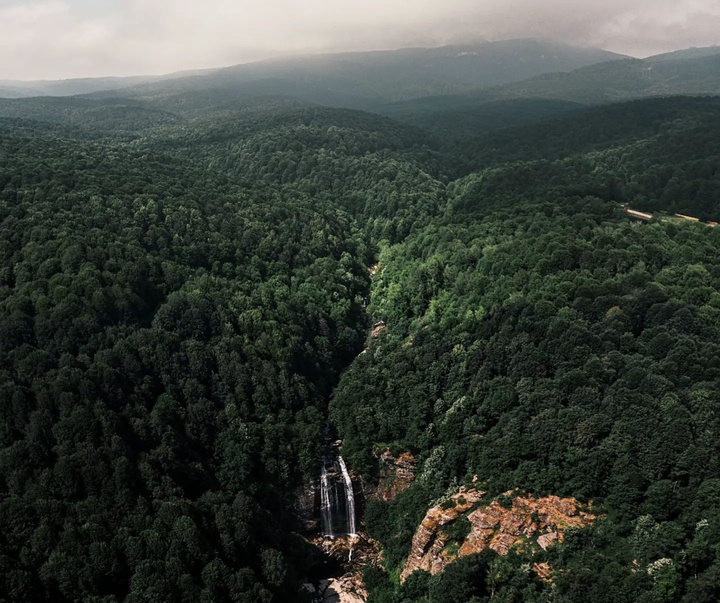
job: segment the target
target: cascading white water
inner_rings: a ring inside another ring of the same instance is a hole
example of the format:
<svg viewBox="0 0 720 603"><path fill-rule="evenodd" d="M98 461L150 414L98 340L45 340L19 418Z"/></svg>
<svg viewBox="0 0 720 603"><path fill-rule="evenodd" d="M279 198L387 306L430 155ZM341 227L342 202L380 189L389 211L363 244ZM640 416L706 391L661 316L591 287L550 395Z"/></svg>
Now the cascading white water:
<svg viewBox="0 0 720 603"><path fill-rule="evenodd" d="M342 456L338 456L338 460L342 473L345 484L346 510L347 517L348 535L352 536L356 536L355 511L355 506L353 486L346 465Z"/></svg>
<svg viewBox="0 0 720 603"><path fill-rule="evenodd" d="M332 517L333 507L331 500L331 491L325 463L323 463L321 474L321 524L324 537L334 538Z"/></svg>
<svg viewBox="0 0 720 603"><path fill-rule="evenodd" d="M352 481L345 462L339 454L337 444L328 447L322 466L320 481L320 514L322 533L326 538L334 538L341 535L356 536L356 522L355 501Z"/></svg>

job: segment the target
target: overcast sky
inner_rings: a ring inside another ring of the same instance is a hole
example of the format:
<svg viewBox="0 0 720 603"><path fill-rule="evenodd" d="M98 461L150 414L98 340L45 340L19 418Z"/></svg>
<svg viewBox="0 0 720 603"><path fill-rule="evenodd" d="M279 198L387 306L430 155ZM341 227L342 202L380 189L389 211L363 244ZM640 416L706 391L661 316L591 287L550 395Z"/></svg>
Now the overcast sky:
<svg viewBox="0 0 720 603"><path fill-rule="evenodd" d="M319 52L340 50L387 49L411 45L436 45L475 38L500 39L523 37L543 37L576 44L595 46L640 57L686 47L720 44L720 0L363 0L19 0L0 0L0 79L28 79L164 73L186 69L229 65L289 52Z"/></svg>

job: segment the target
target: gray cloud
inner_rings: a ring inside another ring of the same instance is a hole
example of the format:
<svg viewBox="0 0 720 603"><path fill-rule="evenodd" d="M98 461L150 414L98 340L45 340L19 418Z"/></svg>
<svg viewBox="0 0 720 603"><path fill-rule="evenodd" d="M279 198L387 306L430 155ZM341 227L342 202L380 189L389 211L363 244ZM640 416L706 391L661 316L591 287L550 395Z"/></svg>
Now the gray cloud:
<svg viewBox="0 0 720 603"><path fill-rule="evenodd" d="M0 0L0 22L3 34L0 38L0 78L28 79L171 72L182 69L226 65L262 58L280 53L395 48L412 44L433 45L474 38L499 39L519 37L543 37L583 45L591 45L639 56L685 47L720 44L720 0L376 0L360 2L331 0L165 0Z"/></svg>

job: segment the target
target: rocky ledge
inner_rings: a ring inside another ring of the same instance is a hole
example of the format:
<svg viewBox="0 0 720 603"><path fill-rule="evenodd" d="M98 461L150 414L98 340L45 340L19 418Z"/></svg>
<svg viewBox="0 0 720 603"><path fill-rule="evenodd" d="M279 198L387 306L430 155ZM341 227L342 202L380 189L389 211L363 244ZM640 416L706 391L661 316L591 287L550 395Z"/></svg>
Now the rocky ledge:
<svg viewBox="0 0 720 603"><path fill-rule="evenodd" d="M410 487L415 478L415 469L416 461L412 454L408 452L404 452L396 457L387 449L379 456L380 464L380 477L378 485L374 495L382 500L391 501L395 499L398 494Z"/></svg>
<svg viewBox="0 0 720 603"><path fill-rule="evenodd" d="M539 548L544 549L563 539L564 532L571 528L580 528L593 523L596 518L577 499L552 496L537 498L510 491L495 499L487 500L484 492L474 489L463 489L441 504L430 509L414 536L411 552L401 574L402 582L414 571L422 569L436 575L456 558L491 549L504 556L514 545L531 552ZM467 533L451 528L463 518L467 519ZM550 568L542 566L542 579L549 579ZM463 534L458 541L458 533Z"/></svg>
<svg viewBox="0 0 720 603"><path fill-rule="evenodd" d="M341 575L325 578L315 585L307 584L307 590L313 594L315 600L325 603L363 603L367 598L368 594L365 588L362 576L362 570L369 563L377 563L380 556L378 543L361 533L355 536L342 536L332 539L317 537L309 541L314 545L321 549L325 558L333 560L341 569Z"/></svg>

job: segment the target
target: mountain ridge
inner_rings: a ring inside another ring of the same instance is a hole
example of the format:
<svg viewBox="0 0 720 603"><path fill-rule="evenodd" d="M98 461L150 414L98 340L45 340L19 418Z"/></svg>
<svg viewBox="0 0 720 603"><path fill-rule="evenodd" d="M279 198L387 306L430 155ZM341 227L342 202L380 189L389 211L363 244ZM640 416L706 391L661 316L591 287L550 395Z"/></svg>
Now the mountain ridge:
<svg viewBox="0 0 720 603"><path fill-rule="evenodd" d="M128 86L113 86L114 78L89 78L51 82L0 82L5 87L36 90L41 93L83 94L124 93L138 96L211 87L232 83L237 85L270 78L286 80L289 90L305 83L320 88L329 86L335 92L358 93L372 91L380 98L390 99L424 94L427 87L436 92L445 92L449 89L470 89L479 85L488 86L522 79L542 73L571 70L584 65L623 58L623 55L595 48L581 47L533 39L521 39L473 44L450 45L433 48L404 48L387 51L352 52L282 57L197 72L168 74L163 76L135 76L117 79L118 83L126 81Z"/></svg>

